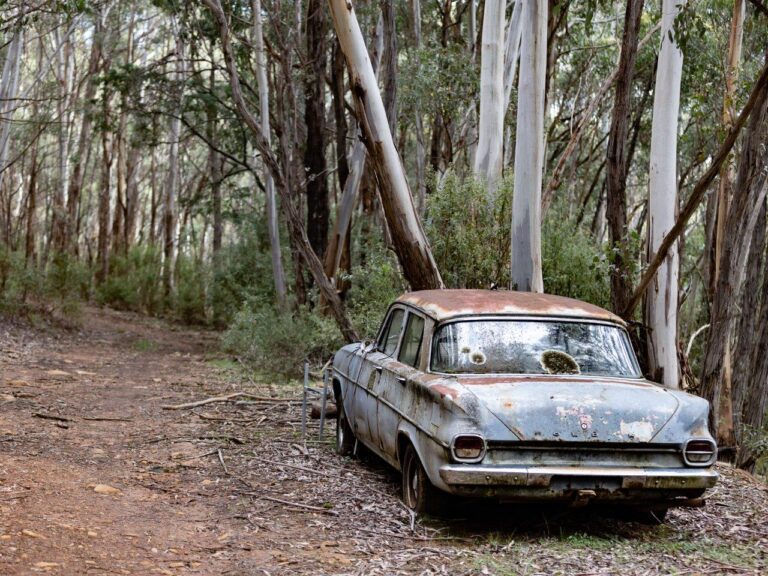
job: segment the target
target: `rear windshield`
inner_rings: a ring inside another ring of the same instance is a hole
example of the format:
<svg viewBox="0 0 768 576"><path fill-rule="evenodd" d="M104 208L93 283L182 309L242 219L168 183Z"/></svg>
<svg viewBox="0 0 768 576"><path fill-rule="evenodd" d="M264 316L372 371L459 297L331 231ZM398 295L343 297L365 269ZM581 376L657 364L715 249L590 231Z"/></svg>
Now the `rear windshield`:
<svg viewBox="0 0 768 576"><path fill-rule="evenodd" d="M436 330L432 343L431 370L435 372L463 374L576 374L627 377L639 377L639 368L626 332L617 326L582 322L527 320L480 319L455 322L443 325Z"/></svg>

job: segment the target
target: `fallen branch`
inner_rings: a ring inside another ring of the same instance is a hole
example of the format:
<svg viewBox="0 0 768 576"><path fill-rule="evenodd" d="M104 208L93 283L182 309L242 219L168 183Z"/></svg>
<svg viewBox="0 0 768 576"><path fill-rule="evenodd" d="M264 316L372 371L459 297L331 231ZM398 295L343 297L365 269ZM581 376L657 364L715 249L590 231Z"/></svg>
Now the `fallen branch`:
<svg viewBox="0 0 768 576"><path fill-rule="evenodd" d="M223 468L226 475L229 475L229 471L224 461L223 455L221 449L217 449L218 458Z"/></svg>
<svg viewBox="0 0 768 576"><path fill-rule="evenodd" d="M295 469L303 471L309 473L318 474L324 476L330 477L334 477L334 476L324 471L309 468L298 465L281 462L274 461L258 457L254 454L253 460L267 464L273 465L279 467L286 467Z"/></svg>
<svg viewBox="0 0 768 576"><path fill-rule="evenodd" d="M101 417L82 417L83 420L90 421L95 421L116 422L132 422L134 419L123 418Z"/></svg>
<svg viewBox="0 0 768 576"><path fill-rule="evenodd" d="M258 396L247 393L234 393L224 396L207 398L199 401L175 405L163 405L161 409L168 410L176 410L193 408L213 403L228 402L236 398L248 398L263 402L272 402L276 403L285 402L290 402L295 400L295 398L274 398Z"/></svg>

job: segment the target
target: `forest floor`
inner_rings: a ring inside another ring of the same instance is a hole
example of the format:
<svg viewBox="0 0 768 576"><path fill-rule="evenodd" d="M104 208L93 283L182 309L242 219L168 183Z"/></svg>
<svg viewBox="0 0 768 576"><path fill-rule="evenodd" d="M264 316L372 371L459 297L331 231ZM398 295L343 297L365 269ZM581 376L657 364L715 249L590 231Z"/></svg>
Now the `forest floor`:
<svg viewBox="0 0 768 576"><path fill-rule="evenodd" d="M460 505L447 517L425 521L413 519L399 501L399 477L374 459L353 460L333 454L333 421L320 441L317 421L310 421L310 441L301 442L300 385L253 382L234 361L219 352L217 334L183 328L132 314L86 308L79 329L34 328L0 320L0 574L148 574L189 575L260 574L768 574L768 487L750 476L721 465L721 483L709 492L706 508L671 511L666 526L646 526L597 513L486 505ZM193 409L166 410L162 407L238 392L283 400L246 400L207 404Z"/></svg>

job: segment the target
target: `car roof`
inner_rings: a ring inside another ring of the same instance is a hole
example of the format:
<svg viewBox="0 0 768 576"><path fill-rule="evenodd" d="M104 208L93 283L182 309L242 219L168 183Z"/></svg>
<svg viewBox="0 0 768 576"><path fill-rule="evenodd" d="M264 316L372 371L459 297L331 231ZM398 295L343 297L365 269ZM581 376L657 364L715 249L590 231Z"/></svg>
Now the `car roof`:
<svg viewBox="0 0 768 576"><path fill-rule="evenodd" d="M400 296L397 301L418 308L436 320L441 321L457 317L472 315L527 315L578 318L613 322L624 325L624 321L618 316L607 310L585 302L565 297L538 293L501 290L456 289L445 289L409 292Z"/></svg>

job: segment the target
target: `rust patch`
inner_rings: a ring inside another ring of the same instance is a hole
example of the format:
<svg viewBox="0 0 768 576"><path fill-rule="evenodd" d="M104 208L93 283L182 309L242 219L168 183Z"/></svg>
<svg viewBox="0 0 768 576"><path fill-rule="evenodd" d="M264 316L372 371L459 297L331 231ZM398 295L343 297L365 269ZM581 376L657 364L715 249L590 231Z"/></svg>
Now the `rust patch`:
<svg viewBox="0 0 768 576"><path fill-rule="evenodd" d="M511 314L561 316L605 320L624 325L624 320L609 311L585 302L565 297L528 292L454 289L452 290L427 290L408 293L401 296L398 301L412 305L423 310L438 320L443 320L457 316L473 314Z"/></svg>
<svg viewBox="0 0 768 576"><path fill-rule="evenodd" d="M435 384L429 387L440 394L441 398L447 396L454 399L458 396L458 392L456 389L440 384Z"/></svg>

